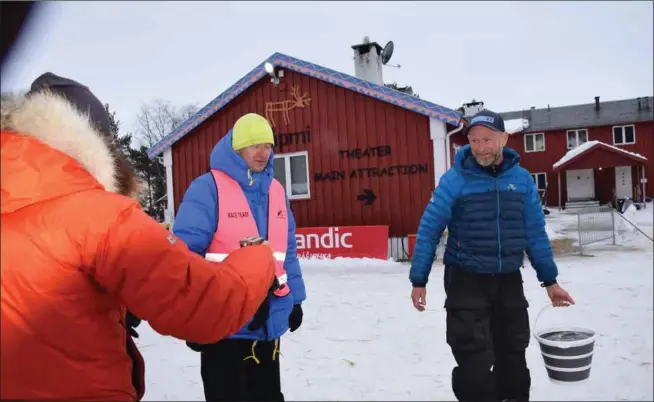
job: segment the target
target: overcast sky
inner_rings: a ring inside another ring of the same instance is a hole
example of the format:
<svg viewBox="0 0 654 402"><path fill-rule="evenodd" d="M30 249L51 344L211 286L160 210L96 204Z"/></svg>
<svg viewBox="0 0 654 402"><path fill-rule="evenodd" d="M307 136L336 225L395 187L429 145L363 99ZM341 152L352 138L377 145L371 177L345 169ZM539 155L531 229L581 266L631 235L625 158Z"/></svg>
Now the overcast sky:
<svg viewBox="0 0 654 402"><path fill-rule="evenodd" d="M365 35L382 44L393 39L396 48L390 64L402 64L401 68L384 67L384 81L413 86L421 98L454 109L473 98L484 101L487 108L498 111L593 102L596 95L604 101L653 95L653 5L652 1L626 2L365 2L73 2L46 3L21 45L2 73L2 91L26 89L37 76L46 71L73 78L90 87L99 98L117 112L123 131L132 131L140 104L161 98L179 105L191 103L203 106L276 51L349 74L354 74L352 45L360 43Z"/></svg>

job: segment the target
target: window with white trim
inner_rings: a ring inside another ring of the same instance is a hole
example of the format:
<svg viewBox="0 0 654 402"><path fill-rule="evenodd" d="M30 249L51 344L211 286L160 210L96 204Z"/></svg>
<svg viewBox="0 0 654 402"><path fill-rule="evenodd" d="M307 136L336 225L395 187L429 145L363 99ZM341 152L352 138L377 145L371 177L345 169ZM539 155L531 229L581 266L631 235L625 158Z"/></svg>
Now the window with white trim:
<svg viewBox="0 0 654 402"><path fill-rule="evenodd" d="M544 133L533 133L529 134L524 134L524 146L525 152L540 152L545 151L545 142Z"/></svg>
<svg viewBox="0 0 654 402"><path fill-rule="evenodd" d="M310 198L310 187L308 161L308 151L283 154L276 154L274 158L274 167L275 177L282 185L285 189L289 200L298 199L306 199Z"/></svg>
<svg viewBox="0 0 654 402"><path fill-rule="evenodd" d="M613 126L613 145L620 145L635 144L635 125L625 125L623 126Z"/></svg>
<svg viewBox="0 0 654 402"><path fill-rule="evenodd" d="M547 186L547 175L548 174L539 172L540 173L531 173L531 175L533 179L537 186L539 193L542 193L546 190Z"/></svg>
<svg viewBox="0 0 654 402"><path fill-rule="evenodd" d="M578 129L574 130L567 130L567 149L573 149L579 146L588 141L588 134L587 129Z"/></svg>

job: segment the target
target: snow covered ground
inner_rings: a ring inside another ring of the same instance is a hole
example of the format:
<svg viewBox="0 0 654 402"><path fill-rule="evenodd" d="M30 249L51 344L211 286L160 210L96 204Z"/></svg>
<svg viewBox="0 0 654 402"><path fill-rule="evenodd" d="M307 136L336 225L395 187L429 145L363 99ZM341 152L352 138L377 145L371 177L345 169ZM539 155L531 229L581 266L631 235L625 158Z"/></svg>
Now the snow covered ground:
<svg viewBox="0 0 654 402"><path fill-rule="evenodd" d="M445 340L445 314L443 308L442 264L434 264L428 291L428 311L421 313L414 311L409 298L408 265L387 261L341 259L330 261L302 261L308 294L303 325L296 333L285 335L282 340L283 387L287 400L455 400L450 387L450 375L454 362ZM532 377L532 400L653 400L653 244L640 234L629 233L624 236L624 246L611 246L611 240L588 246L585 256L570 254L557 259L560 271L560 282L577 301L577 305L567 309L547 309L537 324L538 329L550 326L572 325L592 328L598 333L590 380L571 386L554 384L548 379L536 341L532 339L527 355ZM138 343L146 361L147 390L145 400L204 400L200 375L200 356L175 339L158 335L144 323L138 329L141 335ZM524 271L525 287L530 306L532 325L538 313L547 303L547 296L536 280L534 271L528 266ZM568 234L561 228L569 223L570 217L554 212L548 218L548 228L562 238ZM638 226L651 237L654 207L633 214Z"/></svg>

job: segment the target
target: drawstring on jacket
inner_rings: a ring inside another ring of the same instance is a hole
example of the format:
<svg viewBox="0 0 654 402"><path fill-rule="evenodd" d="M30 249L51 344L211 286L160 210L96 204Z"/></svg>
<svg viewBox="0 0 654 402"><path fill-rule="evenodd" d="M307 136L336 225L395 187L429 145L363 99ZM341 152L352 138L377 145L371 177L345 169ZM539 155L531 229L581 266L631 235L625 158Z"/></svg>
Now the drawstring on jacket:
<svg viewBox="0 0 654 402"><path fill-rule="evenodd" d="M254 182L254 180L251 174L251 170L248 168L247 172L247 176L249 181L249 186L252 186Z"/></svg>
<svg viewBox="0 0 654 402"><path fill-rule="evenodd" d="M254 360L256 364L260 364L260 360L256 357L255 350L255 348L258 342L256 339L252 344L251 350L252 354L248 356L243 359L244 361L249 359L253 359ZM283 355L279 350L279 338L278 338L274 340L274 347L272 355L272 360L276 360L276 355L284 356Z"/></svg>
<svg viewBox="0 0 654 402"><path fill-rule="evenodd" d="M278 355L283 356L279 350L279 338L276 338L274 342L274 349L272 355L272 360L275 360L276 356L276 354L280 354Z"/></svg>
<svg viewBox="0 0 654 402"><path fill-rule="evenodd" d="M255 340L252 345L251 350L252 354L251 355L244 358L243 361L250 359L252 359L254 360L256 364L260 364L260 362L255 353L255 347L258 341L256 340Z"/></svg>

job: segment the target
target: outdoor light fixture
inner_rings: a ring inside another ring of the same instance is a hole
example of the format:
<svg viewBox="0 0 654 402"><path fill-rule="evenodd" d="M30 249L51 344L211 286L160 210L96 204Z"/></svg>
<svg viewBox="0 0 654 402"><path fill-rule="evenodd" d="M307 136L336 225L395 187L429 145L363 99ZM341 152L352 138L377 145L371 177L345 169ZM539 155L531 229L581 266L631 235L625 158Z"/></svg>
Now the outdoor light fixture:
<svg viewBox="0 0 654 402"><path fill-rule="evenodd" d="M280 78L283 77L283 70L269 62L265 62L264 66L264 70L271 76L271 81L274 85L278 85L280 81Z"/></svg>

